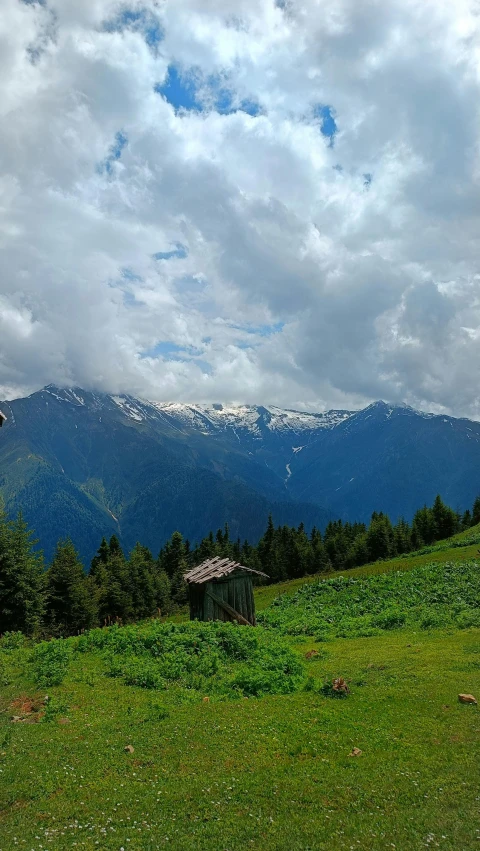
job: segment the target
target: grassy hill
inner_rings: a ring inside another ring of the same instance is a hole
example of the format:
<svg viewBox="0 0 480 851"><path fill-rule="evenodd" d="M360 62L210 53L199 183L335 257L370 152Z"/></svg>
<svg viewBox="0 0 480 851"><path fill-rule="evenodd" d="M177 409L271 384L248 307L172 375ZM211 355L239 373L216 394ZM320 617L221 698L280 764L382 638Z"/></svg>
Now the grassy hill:
<svg viewBox="0 0 480 851"><path fill-rule="evenodd" d="M420 848L471 849L478 847L480 713L477 706L458 703L460 691L480 696L480 628L475 626L480 610L480 566L468 557L479 547L464 535L431 552L370 566L319 582L289 583L287 591L260 614L265 626L249 629L232 625L148 622L128 627L97 630L76 638L33 646L13 635L0 642L0 851L84 848L194 851L244 851L333 851L349 849L416 851ZM333 691L332 680L344 676L350 693ZM261 602L276 589L258 589Z"/></svg>
<svg viewBox="0 0 480 851"><path fill-rule="evenodd" d="M480 523L450 538L406 555L383 561L379 561L352 569L325 574L325 579L340 576L356 578L363 578L398 571L408 571L427 564L436 563L443 564L447 562L459 563L471 560L480 559ZM259 612L269 606L274 599L283 594L293 594L306 583L318 581L319 575L309 577L297 579L273 585L259 587L255 589L256 608Z"/></svg>

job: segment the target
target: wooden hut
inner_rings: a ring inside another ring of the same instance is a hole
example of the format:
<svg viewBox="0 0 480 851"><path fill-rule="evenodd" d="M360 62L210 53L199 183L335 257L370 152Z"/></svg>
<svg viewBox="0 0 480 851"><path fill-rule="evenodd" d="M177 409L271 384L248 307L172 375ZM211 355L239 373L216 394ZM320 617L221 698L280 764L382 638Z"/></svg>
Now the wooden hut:
<svg viewBox="0 0 480 851"><path fill-rule="evenodd" d="M255 608L252 581L252 575L266 576L266 574L247 568L236 562L226 558L216 557L205 561L185 574L185 578L189 586L190 612L190 620L208 621L212 620L235 621L244 625L256 625Z"/></svg>

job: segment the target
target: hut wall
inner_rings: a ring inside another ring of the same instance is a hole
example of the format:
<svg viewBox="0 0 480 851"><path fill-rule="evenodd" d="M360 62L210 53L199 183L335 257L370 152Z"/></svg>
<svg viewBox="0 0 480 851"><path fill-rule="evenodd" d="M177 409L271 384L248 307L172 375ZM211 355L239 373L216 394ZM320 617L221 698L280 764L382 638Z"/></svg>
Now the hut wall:
<svg viewBox="0 0 480 851"><path fill-rule="evenodd" d="M190 587L190 619L231 621L232 617L209 596L209 590L218 600L223 600L251 623L255 625L255 612L253 590L251 576L244 574L237 574L221 580L213 580L207 583L197 585L193 584Z"/></svg>

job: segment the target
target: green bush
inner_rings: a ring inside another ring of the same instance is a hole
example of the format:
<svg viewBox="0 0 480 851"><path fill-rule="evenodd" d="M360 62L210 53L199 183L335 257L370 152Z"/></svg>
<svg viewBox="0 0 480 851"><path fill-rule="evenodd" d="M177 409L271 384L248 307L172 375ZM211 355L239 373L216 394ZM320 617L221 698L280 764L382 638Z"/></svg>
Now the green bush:
<svg viewBox="0 0 480 851"><path fill-rule="evenodd" d="M157 620L142 624L93 630L80 637L71 640L78 652L98 651L103 657L108 675L122 679L128 685L160 690L172 687L188 692L216 695L220 697L257 696L268 694L290 693L301 687L304 680L304 666L292 648L276 635L258 628L248 628L231 623L215 622L162 623Z"/></svg>
<svg viewBox="0 0 480 851"><path fill-rule="evenodd" d="M480 627L480 610L468 609L462 610L464 611L459 612L455 620L456 626L460 629L465 629L473 627Z"/></svg>
<svg viewBox="0 0 480 851"><path fill-rule="evenodd" d="M38 644L34 649L32 657L33 677L38 686L45 687L55 686L61 684L67 672L72 653L72 649L67 640L61 639L52 639L51 641Z"/></svg>
<svg viewBox="0 0 480 851"><path fill-rule="evenodd" d="M373 618L373 624L383 630L390 630L402 627L406 621L406 614L397 607L395 606L390 606L385 608L385 610Z"/></svg>
<svg viewBox="0 0 480 851"><path fill-rule="evenodd" d="M16 650L20 648L25 646L27 640L23 633L18 631L16 632L8 632L4 633L0 640L0 650L4 650L7 651L12 650Z"/></svg>

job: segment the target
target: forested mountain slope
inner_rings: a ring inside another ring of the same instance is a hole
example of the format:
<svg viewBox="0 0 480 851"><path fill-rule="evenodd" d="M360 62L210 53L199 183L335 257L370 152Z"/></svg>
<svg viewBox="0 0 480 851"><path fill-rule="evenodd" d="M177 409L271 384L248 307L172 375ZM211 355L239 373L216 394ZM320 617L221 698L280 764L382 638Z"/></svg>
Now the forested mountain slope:
<svg viewBox="0 0 480 851"><path fill-rule="evenodd" d="M127 549L140 540L155 551L177 527L191 540L199 539L210 529L229 524L232 534L255 540L263 533L270 511L280 523L324 524L329 517L323 509L290 501L282 480L262 457L257 458L239 443L233 432L221 430L218 435L206 435L195 427L181 426L150 404L128 399L49 387L29 397L1 404L8 418L2 431L0 445L0 487L9 513L22 509L29 525L35 529L48 558L59 538L70 534L86 563L92 557L102 536L116 532Z"/></svg>
<svg viewBox="0 0 480 851"><path fill-rule="evenodd" d="M471 505L480 487L480 423L418 412L405 406L389 406L381 401L360 412L334 411L318 414L251 405L229 407L218 404L207 406L154 402L50 386L27 398L1 403L8 418L0 436L0 488L9 513L22 507L29 525L35 529L48 558L58 538L70 535L85 561L89 561L102 535L117 534L127 549L138 539L156 551L176 528L193 541L228 522L232 537L240 536L255 542L263 532L270 511L275 522L323 527L330 518L367 521L373 510L385 510L393 520L403 514L408 520L423 502L431 504L437 492L452 506L461 510Z"/></svg>

